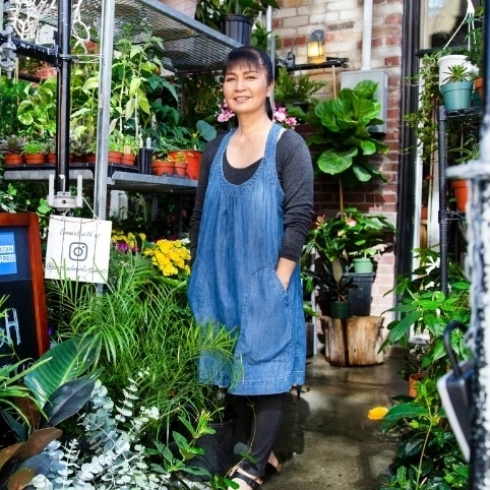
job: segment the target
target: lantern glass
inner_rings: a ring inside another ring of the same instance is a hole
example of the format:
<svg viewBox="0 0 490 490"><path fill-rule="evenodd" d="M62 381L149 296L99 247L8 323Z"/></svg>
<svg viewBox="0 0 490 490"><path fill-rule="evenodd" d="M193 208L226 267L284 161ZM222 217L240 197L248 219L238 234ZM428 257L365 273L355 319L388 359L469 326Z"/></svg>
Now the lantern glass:
<svg viewBox="0 0 490 490"><path fill-rule="evenodd" d="M325 35L324 31L319 29L312 32L308 40L307 45L307 54L308 58L318 58L324 56L324 47Z"/></svg>

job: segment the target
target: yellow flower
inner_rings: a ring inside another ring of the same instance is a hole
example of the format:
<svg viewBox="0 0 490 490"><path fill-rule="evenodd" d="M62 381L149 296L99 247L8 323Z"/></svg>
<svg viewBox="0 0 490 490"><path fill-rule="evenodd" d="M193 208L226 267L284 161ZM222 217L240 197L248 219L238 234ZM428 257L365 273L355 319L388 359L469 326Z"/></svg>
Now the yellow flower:
<svg viewBox="0 0 490 490"><path fill-rule="evenodd" d="M388 411L388 409L384 407L375 407L368 412L368 418L371 420L382 420Z"/></svg>
<svg viewBox="0 0 490 490"><path fill-rule="evenodd" d="M139 233L139 237L142 241L146 241L147 236L145 236L147 235L143 233Z"/></svg>

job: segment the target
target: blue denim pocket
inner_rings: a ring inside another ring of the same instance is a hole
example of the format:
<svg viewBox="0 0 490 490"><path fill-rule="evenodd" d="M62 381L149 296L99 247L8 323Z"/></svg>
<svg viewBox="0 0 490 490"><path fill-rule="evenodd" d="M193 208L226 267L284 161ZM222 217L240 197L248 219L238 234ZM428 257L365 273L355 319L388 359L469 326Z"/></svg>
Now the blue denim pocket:
<svg viewBox="0 0 490 490"><path fill-rule="evenodd" d="M292 348L292 309L290 296L284 288L272 266L267 266L250 275L246 284L241 324L240 335L237 346L237 353L241 354L245 360L253 363L272 362L283 362L290 359Z"/></svg>

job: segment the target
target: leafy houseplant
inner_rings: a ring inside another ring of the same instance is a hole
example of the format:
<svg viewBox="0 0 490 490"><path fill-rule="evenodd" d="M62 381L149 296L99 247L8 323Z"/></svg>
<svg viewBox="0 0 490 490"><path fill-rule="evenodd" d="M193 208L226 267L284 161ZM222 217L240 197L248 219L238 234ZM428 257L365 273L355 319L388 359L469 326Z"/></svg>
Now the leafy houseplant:
<svg viewBox="0 0 490 490"><path fill-rule="evenodd" d="M304 119L318 129L319 133L308 138L307 143L318 145L323 149L317 160L317 164L320 171L336 177L339 182L340 208L341 214L344 208L343 189L344 184L348 186L368 182L374 178L386 181L384 177L370 160L378 154L385 154L388 150L387 145L374 138L369 131L370 127L383 123L378 118L381 106L379 102L373 99L377 84L371 81L362 81L353 89L342 89L336 98L326 101L319 102L315 107L313 114L301 114Z"/></svg>
<svg viewBox="0 0 490 490"><path fill-rule="evenodd" d="M351 314L350 305L347 296L349 291L354 287L352 278L344 276L344 269L342 263L338 259L331 262L327 260L319 260L315 261L315 272L307 270L303 270L303 274L311 279L312 285L319 290L319 303L324 313L328 313L330 317L341 319L349 317Z"/></svg>
<svg viewBox="0 0 490 490"><path fill-rule="evenodd" d="M6 138L0 142L0 150L4 157L4 163L7 165L18 165L23 163L22 153L27 142L26 138L13 135Z"/></svg>
<svg viewBox="0 0 490 490"><path fill-rule="evenodd" d="M382 489L397 488L417 488L421 490L436 488L443 490L462 489L468 488L468 470L441 405L441 401L436 385L438 379L447 372L449 360L444 347L443 336L447 323L454 319L468 326L470 320L469 299L469 284L458 264L449 263L449 278L452 292L447 296L440 291L439 255L433 249L418 250L420 266L413 272L413 276L404 276L397 278L396 292L402 297L400 304L390 310L402 313L403 317L389 324L389 333L386 343L407 345L410 328L429 333L429 341L419 361L419 370L425 371L425 377L417 383L417 396L413 399L398 396L395 404L385 416L382 422L383 430L399 437L400 445L393 465L395 472L391 476L385 475ZM469 352L465 345L463 333L455 330L451 336L451 345L458 361L468 358Z"/></svg>
<svg viewBox="0 0 490 490"><path fill-rule="evenodd" d="M313 101L313 95L326 85L324 82L317 82L312 80L308 74L301 74L293 77L283 66L278 71L278 75L274 95L277 102L286 106L298 106L306 113L309 106Z"/></svg>
<svg viewBox="0 0 490 490"><path fill-rule="evenodd" d="M356 208L347 208L345 211L345 219L349 226L345 229L346 247L346 251L349 256L353 258L354 271L357 273L369 273L373 272L373 267L372 258L377 254L382 254L395 231L394 226L387 220L386 216L363 213L359 212ZM362 263L364 266L362 270L357 269Z"/></svg>
<svg viewBox="0 0 490 490"><path fill-rule="evenodd" d="M471 73L465 65L457 64L449 67L446 73L446 77L444 82L440 88L443 98L445 106L447 110L455 110L466 109L471 106L471 92L473 88L473 83L471 80Z"/></svg>
<svg viewBox="0 0 490 490"><path fill-rule="evenodd" d="M45 144L40 141L29 141L24 147L23 152L24 158L27 164L36 165L40 164L44 164L46 160L45 151Z"/></svg>

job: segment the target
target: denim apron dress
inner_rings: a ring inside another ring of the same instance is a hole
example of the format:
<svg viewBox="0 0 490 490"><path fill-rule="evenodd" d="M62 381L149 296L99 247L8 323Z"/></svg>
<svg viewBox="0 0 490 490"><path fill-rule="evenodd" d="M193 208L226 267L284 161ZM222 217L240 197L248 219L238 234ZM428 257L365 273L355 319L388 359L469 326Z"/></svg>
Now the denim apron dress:
<svg viewBox="0 0 490 490"><path fill-rule="evenodd" d="M201 351L199 366L200 382L226 387L230 393L240 395L258 395L288 392L294 384L304 384L306 347L305 326L299 265L294 269L287 292L275 272L284 233L284 195L276 171L276 146L282 127L273 123L267 139L264 157L252 177L241 185L235 185L225 179L223 171L223 157L234 131L229 132L223 139L211 166L209 180L204 202L195 262L193 266L188 291L189 303L199 325L216 329L223 326L237 338L232 367L211 352Z"/></svg>

